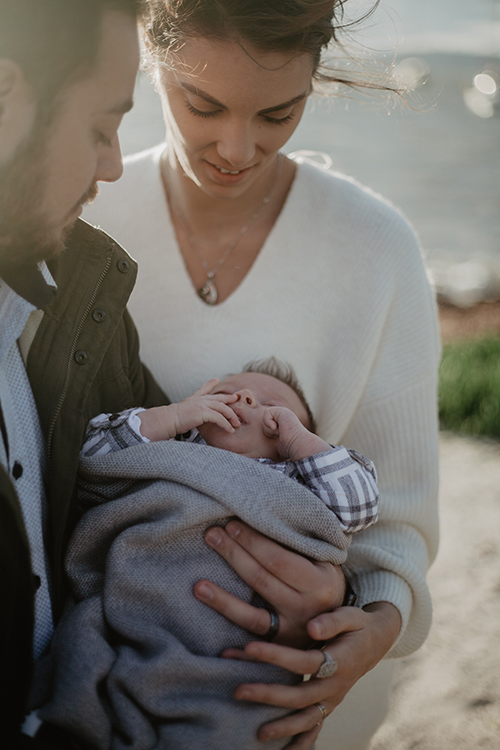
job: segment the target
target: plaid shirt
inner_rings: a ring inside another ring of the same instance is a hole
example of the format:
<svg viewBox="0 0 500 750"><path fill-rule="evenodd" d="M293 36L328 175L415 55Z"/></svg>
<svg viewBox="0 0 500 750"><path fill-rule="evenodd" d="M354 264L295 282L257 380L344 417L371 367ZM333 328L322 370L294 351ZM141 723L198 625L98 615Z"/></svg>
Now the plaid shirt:
<svg viewBox="0 0 500 750"><path fill-rule="evenodd" d="M353 450L348 450L342 446L333 446L330 450L296 461L275 462L268 458L254 459L305 485L335 513L343 530L347 533L356 533L375 523L378 517L378 492L375 466L371 461ZM150 441L141 435L139 413L145 410L141 408L133 408L117 414L101 414L90 421L81 453L81 457L87 457L109 453ZM177 440L207 445L196 428L185 434L176 436Z"/></svg>

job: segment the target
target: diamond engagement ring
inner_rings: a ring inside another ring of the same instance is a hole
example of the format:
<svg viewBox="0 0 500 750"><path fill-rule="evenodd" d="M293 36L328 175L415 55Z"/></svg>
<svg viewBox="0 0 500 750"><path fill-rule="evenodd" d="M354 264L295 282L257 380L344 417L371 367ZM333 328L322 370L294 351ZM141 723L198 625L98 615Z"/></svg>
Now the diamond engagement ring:
<svg viewBox="0 0 500 750"><path fill-rule="evenodd" d="M329 677L333 675L337 670L338 666L337 662L332 659L328 652L324 651L323 653L324 657L324 661L320 668L315 675L315 677L321 679Z"/></svg>

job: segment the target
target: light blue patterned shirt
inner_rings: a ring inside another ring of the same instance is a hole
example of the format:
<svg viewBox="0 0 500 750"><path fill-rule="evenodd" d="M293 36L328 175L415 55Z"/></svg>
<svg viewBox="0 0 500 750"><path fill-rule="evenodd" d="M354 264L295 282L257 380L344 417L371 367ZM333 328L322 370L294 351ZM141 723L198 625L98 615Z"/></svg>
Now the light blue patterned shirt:
<svg viewBox="0 0 500 750"><path fill-rule="evenodd" d="M0 462L9 474L18 495L30 547L32 568L37 588L35 602L35 623L33 649L34 658L38 659L48 648L53 632L53 619L50 592L50 575L44 543L44 534L47 514L44 478L46 459L45 445L34 398L19 348L18 341L31 313L37 308L11 289L4 281L0 279L0 401L6 429L8 447L0 435ZM44 263L39 266L46 281L53 285L53 279Z"/></svg>

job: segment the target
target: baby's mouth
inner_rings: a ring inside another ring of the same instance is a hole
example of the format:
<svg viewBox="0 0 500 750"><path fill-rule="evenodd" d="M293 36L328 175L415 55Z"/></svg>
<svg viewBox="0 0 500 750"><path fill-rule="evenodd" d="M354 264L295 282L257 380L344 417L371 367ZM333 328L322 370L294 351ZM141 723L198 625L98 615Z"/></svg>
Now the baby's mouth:
<svg viewBox="0 0 500 750"><path fill-rule="evenodd" d="M248 424L248 420L245 417L242 410L237 406L235 406L231 405L231 407L234 412L239 419L242 424Z"/></svg>

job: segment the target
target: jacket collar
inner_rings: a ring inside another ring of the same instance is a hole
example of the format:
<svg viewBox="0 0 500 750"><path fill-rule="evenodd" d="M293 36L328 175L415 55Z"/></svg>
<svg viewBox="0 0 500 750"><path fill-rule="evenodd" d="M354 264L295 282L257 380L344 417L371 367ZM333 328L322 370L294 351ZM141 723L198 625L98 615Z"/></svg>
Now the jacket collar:
<svg viewBox="0 0 500 750"><path fill-rule="evenodd" d="M38 309L43 309L51 303L54 297L56 289L47 282L38 264L34 262L21 265L12 263L5 259L0 258L0 278L15 292L21 297Z"/></svg>

